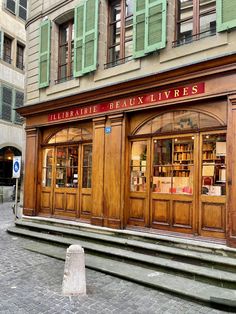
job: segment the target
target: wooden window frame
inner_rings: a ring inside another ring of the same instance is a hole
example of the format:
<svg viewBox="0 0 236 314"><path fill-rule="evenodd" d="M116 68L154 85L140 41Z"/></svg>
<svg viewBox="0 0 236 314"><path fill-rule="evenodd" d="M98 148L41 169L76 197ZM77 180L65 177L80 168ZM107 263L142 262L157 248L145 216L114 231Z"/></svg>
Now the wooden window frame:
<svg viewBox="0 0 236 314"><path fill-rule="evenodd" d="M180 24L189 20L192 20L193 25L191 38L195 38L193 39L196 40L200 39L200 18L201 16L216 12L216 4L214 9L211 9L207 10L200 14L200 1L202 0L193 0L193 15L187 18L181 20L179 17L180 15L180 0L176 0L175 11L175 36L173 44L174 47L178 46L177 42L181 39L179 38L180 34Z"/></svg>
<svg viewBox="0 0 236 314"><path fill-rule="evenodd" d="M73 19L69 21L68 21L65 23L60 25L59 28L59 37L58 54L59 58L58 59L58 80L55 82L59 83L65 80L65 81L69 80L74 77L73 76L72 59L72 53L73 49L72 48L72 43L74 42L74 38L72 41L72 32L74 24L74 20ZM67 46L68 44L68 62L63 64L61 62L61 48ZM63 44L62 43L62 29L67 28L68 26L68 41ZM66 73L67 73L66 77L61 77L61 73L60 70L62 66L65 66L66 64Z"/></svg>
<svg viewBox="0 0 236 314"><path fill-rule="evenodd" d="M24 69L24 52L25 46L22 44L18 42L17 41L17 45L16 60L16 67L22 70Z"/></svg>
<svg viewBox="0 0 236 314"><path fill-rule="evenodd" d="M126 59L130 57L125 55L125 47L126 43L133 40L133 38L129 38L127 39L125 38L126 28L126 20L132 17L133 13L126 16L126 0L111 0L110 2L109 0L108 11L108 35L107 56L107 64L104 66L111 67L117 65L121 63L124 63ZM120 22L120 42L117 44L111 44L112 37L110 29L111 27ZM114 7L114 4L119 2L120 4L121 10L120 15L120 19L112 21L111 22L112 11L112 7ZM110 55L110 50L115 48L116 46L120 46L120 58L117 60L111 60Z"/></svg>
<svg viewBox="0 0 236 314"><path fill-rule="evenodd" d="M3 45L3 60L8 63L11 64L12 64L12 46L13 40L11 38L4 34ZM5 52L9 51L8 52L8 53Z"/></svg>

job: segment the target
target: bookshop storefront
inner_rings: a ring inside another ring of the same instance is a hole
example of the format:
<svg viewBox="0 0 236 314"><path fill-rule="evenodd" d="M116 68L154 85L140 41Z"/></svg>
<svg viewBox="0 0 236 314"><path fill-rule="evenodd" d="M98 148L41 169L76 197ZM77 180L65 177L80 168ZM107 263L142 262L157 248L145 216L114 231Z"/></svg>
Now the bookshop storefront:
<svg viewBox="0 0 236 314"><path fill-rule="evenodd" d="M107 89L96 101L85 102L93 96L85 94L83 102L75 98L74 103L66 107L69 97L64 99L65 108L56 101L48 102L46 109L40 104L23 108L18 111L26 117L26 152L24 186L24 204L23 211L25 216L40 216L74 220L108 228L146 230L187 234L226 240L232 245L236 244L236 215L234 207L235 202L236 172L233 166L236 162L235 142L236 138L236 99L224 90L234 90L235 74L226 78L221 76L179 85L177 83L163 88L157 87L142 93L137 91L122 97L117 96L109 98Z"/></svg>

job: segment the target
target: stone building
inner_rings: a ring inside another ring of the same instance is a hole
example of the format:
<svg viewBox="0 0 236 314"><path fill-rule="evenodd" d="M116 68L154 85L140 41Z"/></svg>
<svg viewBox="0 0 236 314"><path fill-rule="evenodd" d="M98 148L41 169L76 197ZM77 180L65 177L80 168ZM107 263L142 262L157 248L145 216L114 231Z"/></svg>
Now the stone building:
<svg viewBox="0 0 236 314"><path fill-rule="evenodd" d="M236 159L236 130L236 76L235 72L236 52L236 7L231 0L99 0L72 0L68 1L30 0L29 5L29 18L26 25L28 42L27 89L26 106L17 111L26 119L26 152L24 202L23 210L25 215L68 219L104 227L151 231L200 238L208 238L236 247Z"/></svg>
<svg viewBox="0 0 236 314"><path fill-rule="evenodd" d="M14 179L12 179L12 164L13 156L22 156L24 137L22 125L22 117L14 110L19 107L23 106L24 100L25 74L25 57L26 35L25 24L27 16L27 0L18 0L14 1L10 0L1 0L0 3L0 186L3 187L4 192L3 199L8 200L12 191L12 187L15 183Z"/></svg>

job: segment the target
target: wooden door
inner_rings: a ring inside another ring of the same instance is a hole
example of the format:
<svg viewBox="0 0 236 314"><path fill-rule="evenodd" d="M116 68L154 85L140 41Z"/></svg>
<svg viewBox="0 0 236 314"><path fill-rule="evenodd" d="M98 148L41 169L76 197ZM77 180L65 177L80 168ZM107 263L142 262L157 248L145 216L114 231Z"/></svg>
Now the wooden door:
<svg viewBox="0 0 236 314"><path fill-rule="evenodd" d="M49 216L52 214L53 194L53 180L54 158L54 147L49 147L51 148L47 148L43 149L42 154L42 171L41 178L42 176L41 182L42 180L41 189L41 194L40 203L39 214L41 214Z"/></svg>
<svg viewBox="0 0 236 314"><path fill-rule="evenodd" d="M79 174L79 166L80 146L76 145L71 146L57 146L55 154L55 165L54 170L55 176L54 180L53 203L53 215L57 216L72 217L76 217L78 209L79 201L79 186L78 182Z"/></svg>
<svg viewBox="0 0 236 314"><path fill-rule="evenodd" d="M199 233L203 236L208 236L221 238L225 238L226 226L226 135L225 131L218 131L217 133L213 132L203 133L201 135L201 166L200 170L201 174L201 179L199 183L199 187L200 201L199 206L200 210L199 215Z"/></svg>
<svg viewBox="0 0 236 314"><path fill-rule="evenodd" d="M145 226L149 226L149 208L150 174L150 140L139 140L130 142L130 157L129 186L128 198L127 215L127 224L130 225Z"/></svg>
<svg viewBox="0 0 236 314"><path fill-rule="evenodd" d="M43 160L42 181L40 214L48 215L57 217L72 218L79 218L86 221L90 219L92 203L91 196L91 183L92 161L92 144L88 143L87 144L61 145L43 149Z"/></svg>
<svg viewBox="0 0 236 314"><path fill-rule="evenodd" d="M196 170L197 164L197 149L194 148L198 146L198 136L192 134L183 136L154 138L152 141L152 168L151 173L152 185L150 201L151 221L151 227L171 231L189 233L194 233L196 230L195 208L197 191L197 174Z"/></svg>

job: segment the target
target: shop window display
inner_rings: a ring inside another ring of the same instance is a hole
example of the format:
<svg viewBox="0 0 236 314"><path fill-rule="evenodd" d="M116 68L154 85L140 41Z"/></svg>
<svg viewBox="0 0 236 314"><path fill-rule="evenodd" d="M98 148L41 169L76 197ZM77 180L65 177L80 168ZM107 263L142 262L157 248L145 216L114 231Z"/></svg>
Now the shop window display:
<svg viewBox="0 0 236 314"><path fill-rule="evenodd" d="M154 147L153 156L153 182L152 186L153 192L159 193L192 194L193 192L193 178L194 160L193 156L194 146L194 137L183 137L185 138L162 139L158 140L154 139L153 143Z"/></svg>
<svg viewBox="0 0 236 314"><path fill-rule="evenodd" d="M226 134L210 134L203 136L202 153L202 193L207 195L216 196L226 195Z"/></svg>

